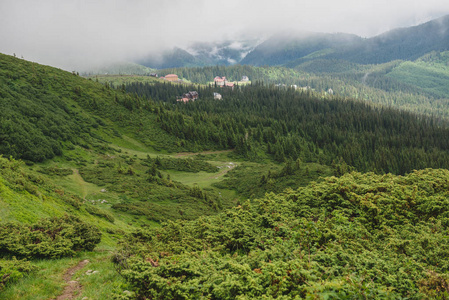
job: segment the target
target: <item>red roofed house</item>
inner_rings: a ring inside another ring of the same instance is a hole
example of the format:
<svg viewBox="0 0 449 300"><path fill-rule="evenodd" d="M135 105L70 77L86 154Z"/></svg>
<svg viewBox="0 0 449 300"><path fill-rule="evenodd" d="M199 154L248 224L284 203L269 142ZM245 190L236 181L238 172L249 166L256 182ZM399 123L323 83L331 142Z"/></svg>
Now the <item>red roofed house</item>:
<svg viewBox="0 0 449 300"><path fill-rule="evenodd" d="M190 91L182 96L184 97L182 98L187 98L193 100L198 99L199 95L197 91Z"/></svg>
<svg viewBox="0 0 449 300"><path fill-rule="evenodd" d="M222 77L222 78L218 76L217 75L214 79L215 84L218 86L225 86L227 81L226 78L227 77Z"/></svg>
<svg viewBox="0 0 449 300"><path fill-rule="evenodd" d="M177 101L179 102L183 102L185 103L189 101L196 101L194 100L198 99L199 95L197 91L188 91L190 92L186 93L181 97L177 97Z"/></svg>
<svg viewBox="0 0 449 300"><path fill-rule="evenodd" d="M169 74L165 76L165 80L172 81L177 81L179 80L177 75L175 74Z"/></svg>

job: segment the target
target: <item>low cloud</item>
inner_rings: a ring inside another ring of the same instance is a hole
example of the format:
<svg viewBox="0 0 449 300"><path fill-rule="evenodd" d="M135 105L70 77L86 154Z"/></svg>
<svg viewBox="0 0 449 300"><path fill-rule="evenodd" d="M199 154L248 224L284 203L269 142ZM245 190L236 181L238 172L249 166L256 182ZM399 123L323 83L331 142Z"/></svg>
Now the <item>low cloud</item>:
<svg viewBox="0 0 449 300"><path fill-rule="evenodd" d="M16 54L30 60L70 70L81 70L107 63L126 60L133 60L163 51L175 47L186 47L193 42L202 42L248 38L267 36L276 32L294 30L321 32L340 32L353 33L366 37L373 36L394 28L415 25L449 13L449 6L446 0L413 1L375 0L362 1L356 0L333 1L329 0L313 0L309 1L285 0L270 1L262 0L228 0L224 2L205 0L173 0L169 1L139 0L99 0L76 0L70 1L50 0L1 0L0 5L0 52L7 54Z"/></svg>

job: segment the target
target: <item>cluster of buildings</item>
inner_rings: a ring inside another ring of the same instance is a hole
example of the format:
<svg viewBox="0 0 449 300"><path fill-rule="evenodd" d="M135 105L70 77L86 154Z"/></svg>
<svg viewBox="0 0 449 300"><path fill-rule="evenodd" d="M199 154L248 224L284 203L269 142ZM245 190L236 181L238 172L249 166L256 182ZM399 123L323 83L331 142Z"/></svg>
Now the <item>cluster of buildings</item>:
<svg viewBox="0 0 449 300"><path fill-rule="evenodd" d="M199 95L197 91L189 91L189 92L177 97L177 101L185 103L190 101L194 101L198 99ZM233 89L235 84L234 82L229 82L226 77L215 76L214 81L215 85L221 87L229 87ZM172 82L180 82L178 75L174 74L170 74L158 78ZM218 93L214 92L214 100L222 100L222 95ZM241 82L245 83L250 81L249 80L248 76L242 76ZM153 73L149 75L153 77L158 77L157 73Z"/></svg>
<svg viewBox="0 0 449 300"><path fill-rule="evenodd" d="M191 101L196 101L194 100L198 99L199 95L197 91L190 91L187 93L183 94L183 96L182 97L178 97L177 100L179 102L183 102L185 103Z"/></svg>
<svg viewBox="0 0 449 300"><path fill-rule="evenodd" d="M214 82L216 86L223 86L230 87L234 87L234 83L232 82L228 82L226 78L227 77L221 77L217 76L214 78Z"/></svg>
<svg viewBox="0 0 449 300"><path fill-rule="evenodd" d="M224 86L233 88L234 87L234 83L233 82L229 82L225 77L216 76L214 79L214 82L216 86ZM241 82L245 83L249 81L249 80L248 76L242 76Z"/></svg>
<svg viewBox="0 0 449 300"><path fill-rule="evenodd" d="M164 77L161 77L159 78L164 79L168 81L174 82L178 82L179 80L178 75L174 74L169 74Z"/></svg>

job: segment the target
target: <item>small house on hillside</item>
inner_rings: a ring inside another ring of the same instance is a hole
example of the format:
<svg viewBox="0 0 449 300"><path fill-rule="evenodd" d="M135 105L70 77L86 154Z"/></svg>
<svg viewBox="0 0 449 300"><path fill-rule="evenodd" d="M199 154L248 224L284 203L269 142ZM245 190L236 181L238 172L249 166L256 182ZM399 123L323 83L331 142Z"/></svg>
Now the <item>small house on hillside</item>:
<svg viewBox="0 0 449 300"><path fill-rule="evenodd" d="M155 77L157 78L158 76L158 74L154 73L152 73L148 76Z"/></svg>
<svg viewBox="0 0 449 300"><path fill-rule="evenodd" d="M214 83L218 86L225 86L227 81L226 77L222 77L216 76L214 79Z"/></svg>
<svg viewBox="0 0 449 300"><path fill-rule="evenodd" d="M178 96L177 99L178 102L183 102L185 103L191 101L196 101L194 100L198 99L199 95L197 91L190 91L187 93L183 94L183 96Z"/></svg>
<svg viewBox="0 0 449 300"><path fill-rule="evenodd" d="M241 81L244 82L248 82L249 80L248 76L242 76L242 77Z"/></svg>
<svg viewBox="0 0 449 300"><path fill-rule="evenodd" d="M198 92L196 91L190 91L182 96L185 98L189 98L187 99L193 100L197 99L199 96Z"/></svg>
<svg viewBox="0 0 449 300"><path fill-rule="evenodd" d="M169 74L165 76L165 80L172 81L178 81L179 79L177 75L175 74Z"/></svg>

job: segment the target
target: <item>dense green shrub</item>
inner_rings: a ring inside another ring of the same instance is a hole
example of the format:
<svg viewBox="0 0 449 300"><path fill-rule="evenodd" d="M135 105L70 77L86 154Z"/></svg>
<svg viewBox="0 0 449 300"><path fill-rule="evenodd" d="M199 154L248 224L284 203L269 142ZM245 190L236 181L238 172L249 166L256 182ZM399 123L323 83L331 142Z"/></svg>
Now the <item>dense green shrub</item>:
<svg viewBox="0 0 449 300"><path fill-rule="evenodd" d="M39 220L36 224L27 225L11 222L4 223L0 225L0 254L6 256L12 256L32 258L54 258L74 255L76 251L85 250L93 250L100 241L101 237L100 231L94 226L84 223L79 218L72 216L66 215L62 217L57 217Z"/></svg>
<svg viewBox="0 0 449 300"><path fill-rule="evenodd" d="M0 259L0 291L9 283L14 282L37 269L37 267L32 264L28 261L24 260L18 260L14 257L10 260Z"/></svg>
<svg viewBox="0 0 449 300"><path fill-rule="evenodd" d="M319 183L312 183L295 191L291 190L279 195L269 194L253 203L247 203L215 216L202 218L192 221L168 222L160 228L137 231L128 238L115 258L122 275L134 286L138 295L152 299L244 299L266 298L289 299L296 298L319 299L323 298L342 299L416 299L435 298L446 299L449 295L449 264L446 259L449 255L448 227L449 223L449 171L427 169L402 176L349 173L339 178L330 177Z"/></svg>
<svg viewBox="0 0 449 300"><path fill-rule="evenodd" d="M217 172L218 168L205 161L200 159L184 158L157 157L154 159L147 157L147 159L141 164L151 167L154 165L157 169L162 170L175 170L185 172L198 172L203 171L211 173Z"/></svg>
<svg viewBox="0 0 449 300"><path fill-rule="evenodd" d="M56 166L51 166L53 167L43 167L38 170L41 173L49 175L64 176L72 175L73 174L73 170L68 168L60 168Z"/></svg>

